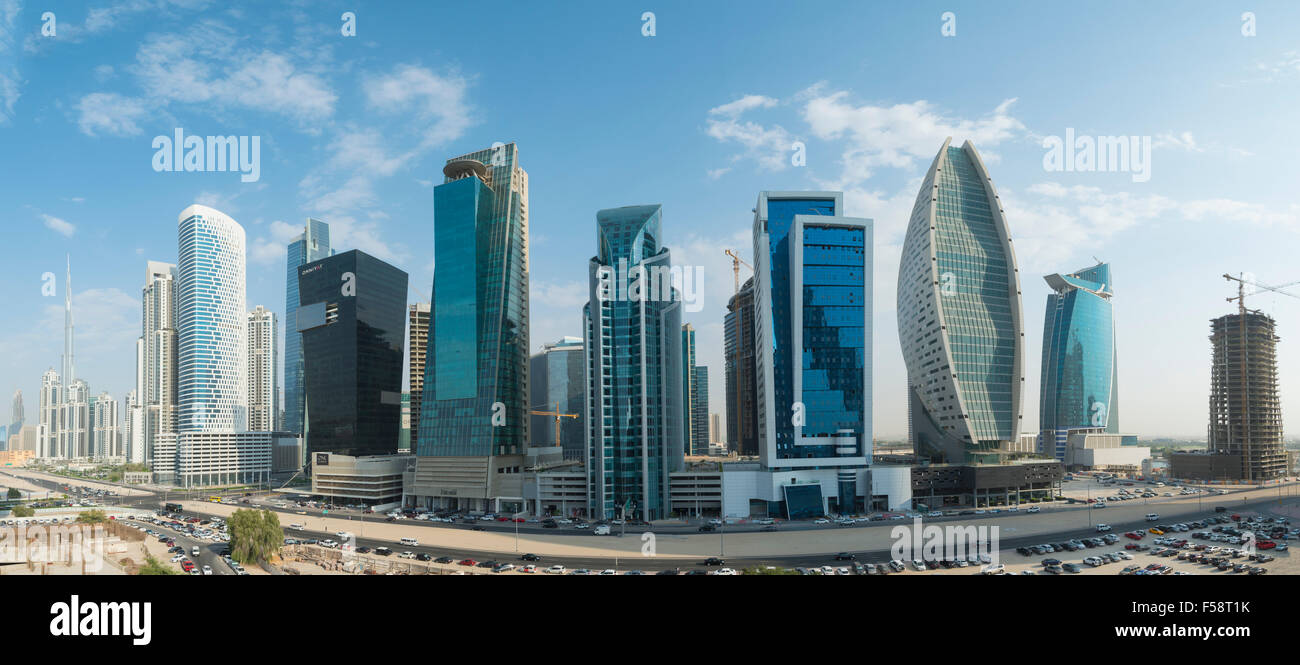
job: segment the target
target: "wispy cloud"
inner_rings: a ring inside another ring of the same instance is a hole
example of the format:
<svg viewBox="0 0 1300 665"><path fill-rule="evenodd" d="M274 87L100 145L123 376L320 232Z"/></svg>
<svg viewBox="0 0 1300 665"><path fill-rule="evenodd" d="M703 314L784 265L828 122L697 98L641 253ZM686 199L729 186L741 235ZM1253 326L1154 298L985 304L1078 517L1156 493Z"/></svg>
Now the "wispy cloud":
<svg viewBox="0 0 1300 665"><path fill-rule="evenodd" d="M143 100L125 97L115 93L93 93L84 96L76 104L75 108L79 115L78 124L81 131L88 136L104 135L121 136L133 136L143 133L138 123L148 115L148 109Z"/></svg>
<svg viewBox="0 0 1300 665"><path fill-rule="evenodd" d="M66 237L72 237L76 231L75 225L61 218L46 214L41 214L43 221L45 227L54 231Z"/></svg>

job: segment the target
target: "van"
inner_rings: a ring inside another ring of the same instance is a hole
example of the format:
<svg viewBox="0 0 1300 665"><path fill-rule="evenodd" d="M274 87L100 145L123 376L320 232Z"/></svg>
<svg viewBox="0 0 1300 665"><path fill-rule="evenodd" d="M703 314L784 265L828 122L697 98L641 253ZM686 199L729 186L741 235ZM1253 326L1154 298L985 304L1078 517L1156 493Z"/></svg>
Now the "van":
<svg viewBox="0 0 1300 665"><path fill-rule="evenodd" d="M418 546L418 541L414 538L404 537L400 539L400 544L408 546Z"/></svg>
<svg viewBox="0 0 1300 665"><path fill-rule="evenodd" d="M193 557L199 557L200 555L200 551L198 546L193 546L191 552Z"/></svg>
<svg viewBox="0 0 1300 665"><path fill-rule="evenodd" d="M593 535L610 535L610 527L607 525L597 525L593 530Z"/></svg>

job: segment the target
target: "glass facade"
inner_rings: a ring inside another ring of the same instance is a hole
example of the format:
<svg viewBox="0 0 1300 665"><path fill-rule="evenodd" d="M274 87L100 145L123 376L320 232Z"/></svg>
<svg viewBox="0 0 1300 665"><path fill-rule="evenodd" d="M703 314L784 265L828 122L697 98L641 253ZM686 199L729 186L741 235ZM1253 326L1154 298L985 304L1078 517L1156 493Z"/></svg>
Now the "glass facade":
<svg viewBox="0 0 1300 665"><path fill-rule="evenodd" d="M991 182L971 143L955 148L945 142L920 189L905 240L898 281L898 327L908 373L911 439L920 454L957 463L968 462L979 455L1005 449L1008 442L1016 441L1020 430L1023 351L1019 285L1010 236Z"/></svg>
<svg viewBox="0 0 1300 665"><path fill-rule="evenodd" d="M1064 460L1068 429L1077 428L1102 428L1111 433L1118 433L1116 353L1111 299L1113 292L1109 265L1104 263L1066 275L1055 274L1044 277L1053 291L1047 298L1043 344L1040 405L1040 451Z"/></svg>
<svg viewBox="0 0 1300 665"><path fill-rule="evenodd" d="M586 390L584 345L582 338L566 337L557 343L545 345L541 353L534 355L530 360L530 389L532 409L547 412L558 410L561 414L577 414L578 418L560 418L560 441L556 442L554 416L532 415L531 434L533 446L561 446L565 460L585 460L585 438L586 434L585 399Z"/></svg>
<svg viewBox="0 0 1300 665"><path fill-rule="evenodd" d="M246 430L247 385L245 381L246 327L245 290L245 233L243 227L221 212L201 205L192 205L181 212L178 229L177 299L178 303L178 398L180 432L229 432Z"/></svg>
<svg viewBox="0 0 1300 665"><path fill-rule="evenodd" d="M759 452L764 462L773 467L844 465L843 457L853 457L862 465L871 439L871 239L871 220L842 217L842 194L834 192L767 192L761 193L754 226L756 267L754 304L755 366Z"/></svg>
<svg viewBox="0 0 1300 665"><path fill-rule="evenodd" d="M528 320L527 174L517 165L517 147L512 143L454 158L444 167L445 182L435 188L435 275L432 291L425 373L416 454L423 456L468 456L523 455L529 439L528 366L529 335Z"/></svg>
<svg viewBox="0 0 1300 665"><path fill-rule="evenodd" d="M303 232L288 245L286 261L286 305L284 323L284 417L281 426L285 432L303 433L302 357L300 336L297 331L296 312L300 303L298 289L298 269L303 265L328 257L332 254L328 224L319 220L308 218Z"/></svg>
<svg viewBox="0 0 1300 665"><path fill-rule="evenodd" d="M297 323L302 340L304 409L307 451L355 455L395 454L400 444L403 349L405 333L408 274L357 249L307 264L299 268L300 307Z"/></svg>
<svg viewBox="0 0 1300 665"><path fill-rule="evenodd" d="M681 468L687 438L683 426L687 405L684 389L680 293L671 288L668 298L637 296L635 284L647 274L662 274L672 266L669 250L660 244L661 209L657 204L602 210L597 213L599 254L589 264L590 300L584 307L585 346L587 355L589 483L592 501L590 514L608 518L625 514L647 520L661 519L670 513L668 474Z"/></svg>

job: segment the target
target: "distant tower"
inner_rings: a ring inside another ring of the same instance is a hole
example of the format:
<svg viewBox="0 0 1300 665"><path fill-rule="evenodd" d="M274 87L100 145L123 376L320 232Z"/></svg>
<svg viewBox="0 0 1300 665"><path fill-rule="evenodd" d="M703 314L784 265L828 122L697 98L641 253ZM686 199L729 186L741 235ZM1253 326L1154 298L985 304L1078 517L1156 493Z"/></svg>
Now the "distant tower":
<svg viewBox="0 0 1300 665"><path fill-rule="evenodd" d="M72 310L71 289L70 255L67 255L67 270L65 282L65 328L64 351L62 361L62 380L65 387L71 388L75 377L74 348L74 326Z"/></svg>

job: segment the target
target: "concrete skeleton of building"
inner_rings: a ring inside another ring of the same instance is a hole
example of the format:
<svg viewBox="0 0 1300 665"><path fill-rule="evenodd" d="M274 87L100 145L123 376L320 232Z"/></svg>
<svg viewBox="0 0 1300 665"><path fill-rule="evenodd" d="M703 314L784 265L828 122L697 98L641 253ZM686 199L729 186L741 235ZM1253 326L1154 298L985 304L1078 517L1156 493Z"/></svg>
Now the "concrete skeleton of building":
<svg viewBox="0 0 1300 665"><path fill-rule="evenodd" d="M1271 480L1286 474L1286 465L1278 385L1276 345L1278 341L1275 321L1269 316L1257 311L1246 310L1243 305L1239 313L1215 318L1211 323L1212 360L1211 373L1210 420L1208 428L1207 447L1209 453L1236 457L1239 465L1236 479L1252 482ZM1175 477L1195 477L1178 475L1181 469L1170 470Z"/></svg>
<svg viewBox="0 0 1300 665"><path fill-rule="evenodd" d="M404 425L409 431L409 439L406 448L413 451L418 445L418 417L422 404L424 376L426 367L430 311L430 303L416 303L409 305L408 316L408 390L406 399L408 421Z"/></svg>
<svg viewBox="0 0 1300 665"><path fill-rule="evenodd" d="M755 380L754 293L754 279L750 277L736 295L729 298L728 311L724 320L724 362L727 424L726 431L728 449L743 457L758 456L757 419L757 388Z"/></svg>

